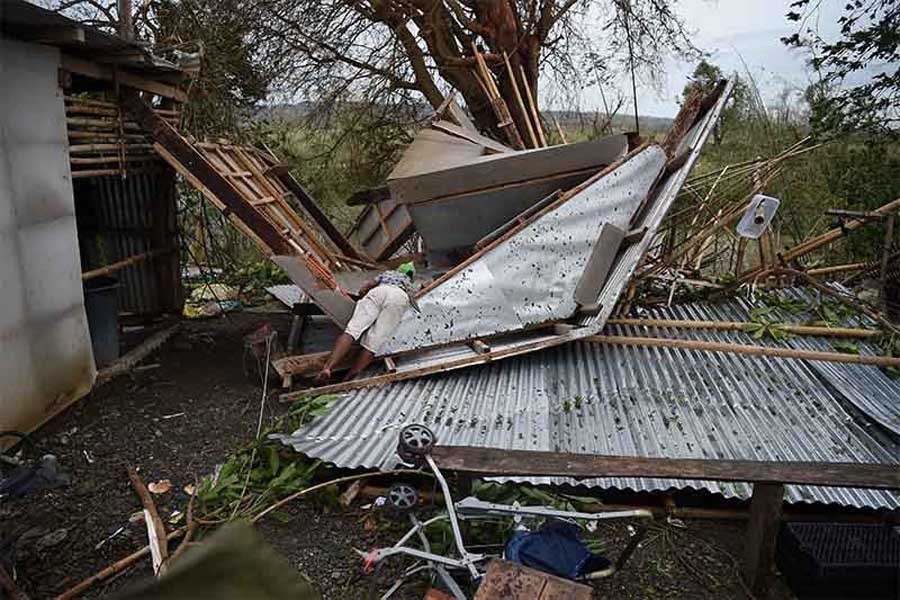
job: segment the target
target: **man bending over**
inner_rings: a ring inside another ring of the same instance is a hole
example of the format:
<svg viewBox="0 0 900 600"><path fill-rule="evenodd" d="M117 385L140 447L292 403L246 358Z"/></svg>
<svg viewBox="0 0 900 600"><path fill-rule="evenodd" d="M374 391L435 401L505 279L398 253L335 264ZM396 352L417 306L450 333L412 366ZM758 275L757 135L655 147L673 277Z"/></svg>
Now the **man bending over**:
<svg viewBox="0 0 900 600"><path fill-rule="evenodd" d="M370 365L379 349L395 330L412 301L415 270L413 263L407 262L398 266L396 270L383 272L372 281L368 282L361 287L360 292L363 296L356 304L353 314L344 331L337 339L329 357L315 380L318 384L324 383L331 378L333 369L347 356L356 340L363 348L346 375L345 381L352 379Z"/></svg>

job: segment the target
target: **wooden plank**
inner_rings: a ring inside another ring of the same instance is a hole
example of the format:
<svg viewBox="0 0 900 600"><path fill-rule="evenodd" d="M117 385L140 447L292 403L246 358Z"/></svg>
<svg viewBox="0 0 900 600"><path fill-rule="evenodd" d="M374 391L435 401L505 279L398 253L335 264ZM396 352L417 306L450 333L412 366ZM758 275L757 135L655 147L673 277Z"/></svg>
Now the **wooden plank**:
<svg viewBox="0 0 900 600"><path fill-rule="evenodd" d="M255 181L265 190L275 197L275 204L294 224L303 234L306 238L306 243L321 260L337 267L341 266L330 249L325 247L318 238L317 234L293 209L284 199L284 190L276 183L266 177L263 173L260 165L254 161L252 157L241 148L235 147L233 152L237 160L243 163L251 172ZM274 205L268 208L275 209Z"/></svg>
<svg viewBox="0 0 900 600"><path fill-rule="evenodd" d="M900 357L895 357L849 354L845 353L799 350L791 348L722 343L697 340L628 336L595 335L586 337L585 341L620 345L674 348L712 352L740 354L758 357L769 357L869 365L883 367L900 367Z"/></svg>
<svg viewBox="0 0 900 600"><path fill-rule="evenodd" d="M277 178L294 196L302 207L335 245L346 256L360 260L366 259L341 233L321 210L313 199L293 176L290 172L276 174Z"/></svg>
<svg viewBox="0 0 900 600"><path fill-rule="evenodd" d="M580 306L589 306L595 304L606 281L608 275L617 256L625 234L623 230L609 223L605 223L601 225L599 234L574 291L575 302Z"/></svg>
<svg viewBox="0 0 900 600"><path fill-rule="evenodd" d="M60 67L64 70L84 76L105 81L114 82L136 89L145 91L181 102L186 102L187 94L178 87L156 81L105 65L101 65L90 61L64 54L60 58Z"/></svg>
<svg viewBox="0 0 900 600"><path fill-rule="evenodd" d="M591 600L593 590L587 586L508 561L496 559L490 561L485 575L473 600Z"/></svg>
<svg viewBox="0 0 900 600"><path fill-rule="evenodd" d="M510 153L497 154L475 158L466 164L401 178L388 179L388 185L395 198L402 203L416 203L442 197L458 195L573 172L594 169L599 170L619 160L627 150L627 138L622 134L597 140Z"/></svg>
<svg viewBox="0 0 900 600"><path fill-rule="evenodd" d="M267 246L266 251L270 250L277 254L292 254L290 246L268 221L259 214L237 191L228 180L221 176L196 148L195 148L168 123L153 112L152 108L136 94L124 94L122 101L125 108L152 136L160 146L165 147L174 168L189 172L213 195L226 207L228 212L237 216Z"/></svg>
<svg viewBox="0 0 900 600"><path fill-rule="evenodd" d="M749 588L756 594L765 594L774 575L776 545L782 510L784 494L784 484L773 484L755 483L753 489L750 506L750 516L747 526L743 566L743 576Z"/></svg>
<svg viewBox="0 0 900 600"><path fill-rule="evenodd" d="M438 121L431 124L432 128L463 140L476 144L485 148L485 150L493 154L514 152L514 150L485 136L480 135L476 130L474 131L447 121Z"/></svg>
<svg viewBox="0 0 900 600"><path fill-rule="evenodd" d="M439 446L434 447L433 456L442 469L486 475L568 477L576 478L621 477L656 478L664 479L811 485L834 487L900 489L900 469L897 464L879 464L763 461L631 457L499 449L494 448Z"/></svg>

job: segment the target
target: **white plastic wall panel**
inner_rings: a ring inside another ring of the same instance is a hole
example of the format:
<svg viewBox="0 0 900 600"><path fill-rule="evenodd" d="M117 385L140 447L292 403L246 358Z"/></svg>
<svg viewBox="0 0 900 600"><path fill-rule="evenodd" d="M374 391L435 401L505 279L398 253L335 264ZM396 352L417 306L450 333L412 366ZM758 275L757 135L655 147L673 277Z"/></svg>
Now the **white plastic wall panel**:
<svg viewBox="0 0 900 600"><path fill-rule="evenodd" d="M0 79L4 88L0 97L0 283L0 345L0 429L30 431L92 388L95 370L83 302L81 272L67 144L63 96L58 84L59 55L57 49L0 38Z"/></svg>
<svg viewBox="0 0 900 600"><path fill-rule="evenodd" d="M665 164L666 154L657 146L651 146L631 158L616 169L588 185L561 205L541 216L508 239L491 249L447 280L417 299L421 313L409 309L394 335L380 352L385 355L410 349L427 347L517 330L533 324L570 317L576 310L574 291L604 222L626 230L632 215L645 198Z"/></svg>

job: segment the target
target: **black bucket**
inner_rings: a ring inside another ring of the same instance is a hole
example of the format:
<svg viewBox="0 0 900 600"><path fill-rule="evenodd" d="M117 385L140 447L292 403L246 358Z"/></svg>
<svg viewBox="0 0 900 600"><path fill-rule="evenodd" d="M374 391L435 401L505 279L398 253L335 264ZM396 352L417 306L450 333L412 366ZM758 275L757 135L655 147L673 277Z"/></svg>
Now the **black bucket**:
<svg viewBox="0 0 900 600"><path fill-rule="evenodd" d="M92 349L96 365L100 367L107 365L119 357L119 330L117 304L118 281L110 277L98 277L84 282L84 289L85 307L91 339Z"/></svg>

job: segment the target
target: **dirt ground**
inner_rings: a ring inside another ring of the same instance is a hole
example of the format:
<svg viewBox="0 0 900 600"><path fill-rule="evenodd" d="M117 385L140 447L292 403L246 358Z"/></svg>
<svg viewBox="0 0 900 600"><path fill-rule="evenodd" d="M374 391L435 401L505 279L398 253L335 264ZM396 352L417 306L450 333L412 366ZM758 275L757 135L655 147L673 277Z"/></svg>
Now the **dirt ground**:
<svg viewBox="0 0 900 600"><path fill-rule="evenodd" d="M267 321L284 333L289 325L289 316L241 313L225 318L188 323L160 352L142 363L148 367L95 390L32 436L37 454L53 453L71 480L68 486L0 503L0 540L16 539L13 558L18 583L31 598L50 598L146 544L144 522L129 518L141 508L127 480L126 465L136 466L146 482L170 479L172 491L154 497L164 521L185 508L187 496L182 487L213 470L235 448L254 436L260 393L259 377L244 373L242 336ZM360 499L348 509L336 510L299 502L286 508L287 521L264 520L258 527L267 540L314 583L326 600L376 598L389 586L401 564L393 565L377 575L362 574L362 562L351 550L391 544L404 527L362 508L370 500ZM748 598L737 576L735 557L741 557L742 526L735 522L688 521L685 528L657 524L620 575L597 584L597 598ZM93 588L86 597L107 597L150 574L149 560L145 560ZM615 557L629 538L628 524L604 525L596 532L610 556ZM397 597L422 598L422 588L413 586ZM792 597L779 580L772 598ZM275 396L268 404L267 414L274 415L282 410Z"/></svg>

